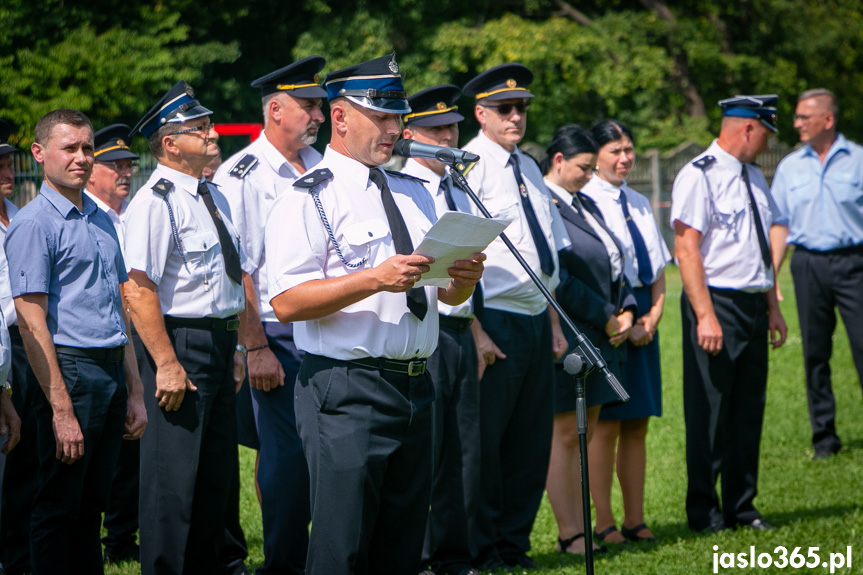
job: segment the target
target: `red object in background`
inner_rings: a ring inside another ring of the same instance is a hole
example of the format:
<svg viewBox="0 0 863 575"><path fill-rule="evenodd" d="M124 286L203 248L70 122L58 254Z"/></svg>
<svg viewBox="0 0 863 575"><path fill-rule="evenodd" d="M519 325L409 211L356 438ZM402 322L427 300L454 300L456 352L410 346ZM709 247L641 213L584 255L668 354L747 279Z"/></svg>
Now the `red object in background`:
<svg viewBox="0 0 863 575"><path fill-rule="evenodd" d="M216 132L221 136L248 136L251 143L259 137L263 127L262 123L216 123Z"/></svg>

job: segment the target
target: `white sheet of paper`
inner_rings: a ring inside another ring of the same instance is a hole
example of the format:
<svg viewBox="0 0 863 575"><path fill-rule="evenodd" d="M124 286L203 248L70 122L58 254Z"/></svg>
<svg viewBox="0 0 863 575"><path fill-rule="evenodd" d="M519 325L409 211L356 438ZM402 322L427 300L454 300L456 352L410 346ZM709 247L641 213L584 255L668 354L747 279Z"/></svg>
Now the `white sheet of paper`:
<svg viewBox="0 0 863 575"><path fill-rule="evenodd" d="M445 212L428 232L414 253L434 257L435 261L430 267L430 271L423 274L421 280L417 282L416 287L431 286L446 288L449 284L450 278L447 271L457 260L470 259L474 253L481 252L498 236L506 229L510 222L505 220L484 218L461 212Z"/></svg>

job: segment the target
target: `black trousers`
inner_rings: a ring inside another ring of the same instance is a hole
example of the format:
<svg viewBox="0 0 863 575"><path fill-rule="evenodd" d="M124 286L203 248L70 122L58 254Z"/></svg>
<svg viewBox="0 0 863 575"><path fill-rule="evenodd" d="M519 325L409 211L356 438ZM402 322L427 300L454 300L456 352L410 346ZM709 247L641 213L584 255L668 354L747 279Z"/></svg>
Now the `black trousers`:
<svg viewBox="0 0 863 575"><path fill-rule="evenodd" d="M284 386L273 389L268 392L252 389L252 396L257 406L257 422L260 433L260 461L258 469L258 483L261 492L264 545L264 564L255 571L261 575L300 575L304 573L309 539L308 530L311 517L310 500L309 472L297 427L294 405L294 389L303 354L294 346L292 325L265 321L264 329L271 349L280 361L285 374Z"/></svg>
<svg viewBox="0 0 863 575"><path fill-rule="evenodd" d="M13 387L12 402L21 420L21 438L17 446L6 456L2 492L2 538L0 544L2 555L0 561L8 575L19 575L30 571L30 525L33 501L37 488L37 477L39 462L37 446L37 427L34 406L37 399L45 394L38 385L33 386L27 376L28 362L18 325L9 327L12 350L12 363L10 377Z"/></svg>
<svg viewBox="0 0 863 575"><path fill-rule="evenodd" d="M103 524L106 534L102 539L107 554L116 554L136 544L138 525L138 516L140 477L140 441L124 441L121 445L117 466L112 479L107 507L103 519ZM144 374L152 371L146 356L145 348L133 326L132 331L132 339L136 355L139 374Z"/></svg>
<svg viewBox="0 0 863 575"><path fill-rule="evenodd" d="M361 366L306 353L296 382L295 403L298 426L310 471L312 523L306 571L307 575L408 575L418 573L430 499L432 464L431 414L430 405L435 396L429 374L415 377Z"/></svg>
<svg viewBox="0 0 863 575"><path fill-rule="evenodd" d="M106 506L109 487L117 461L125 425L127 394L122 362L111 362L58 354L58 362L84 438L84 455L72 464L66 464L56 458L56 444L53 426L53 411L45 395L37 396L34 409L37 423L37 449L39 456L38 489L34 500L31 521L31 562L33 575L103 574L100 534L101 515ZM32 370L28 370L28 386L40 387Z"/></svg>
<svg viewBox="0 0 863 575"><path fill-rule="evenodd" d="M723 347L718 355L712 356L699 347L697 341L697 322L691 305L684 292L681 299L683 338L683 383L688 483L686 501L686 509L690 529L699 531L722 523L729 527L742 523L749 523L761 516L752 503L756 495L760 444L765 403L768 366L768 324L765 295L731 290L711 290L710 294L715 312L723 332ZM721 477L721 509L716 489L717 476Z"/></svg>
<svg viewBox="0 0 863 575"><path fill-rule="evenodd" d="M485 308L483 327L506 356L487 368L480 383L481 427L481 493L478 511L477 547L481 564L498 555L502 560L523 554L530 549L530 534L543 494L550 455L553 424L553 385L554 377L550 322L548 313L530 316Z"/></svg>
<svg viewBox="0 0 863 575"><path fill-rule="evenodd" d="M432 407L434 470L431 497L431 507L423 552L423 564L430 564L435 572L457 573L470 567L477 555L473 534L476 530L476 511L480 494L480 391L477 373L478 366L476 346L470 329L458 330L441 326L438 347L428 361L428 368L435 386L435 400Z"/></svg>
<svg viewBox="0 0 863 575"><path fill-rule="evenodd" d="M139 513L142 575L214 574L224 572L221 551L225 536L225 521L230 485L236 473L238 461L233 362L236 332L185 327L168 326L168 333L180 362L198 391L187 392L178 411L168 412L158 406L154 375L144 378L144 394L148 417L148 428L141 440L141 483ZM149 353L147 357L155 374L155 365Z"/></svg>
<svg viewBox="0 0 863 575"><path fill-rule="evenodd" d="M835 307L839 310L846 328L859 382L863 385L863 269L863 248L840 249L828 252L816 252L797 247L792 256L790 267L794 281L799 321L803 345L807 397L809 409L813 447L817 450L838 451L842 445L835 428L835 400L832 390L830 360L832 353L832 338L836 325Z"/></svg>

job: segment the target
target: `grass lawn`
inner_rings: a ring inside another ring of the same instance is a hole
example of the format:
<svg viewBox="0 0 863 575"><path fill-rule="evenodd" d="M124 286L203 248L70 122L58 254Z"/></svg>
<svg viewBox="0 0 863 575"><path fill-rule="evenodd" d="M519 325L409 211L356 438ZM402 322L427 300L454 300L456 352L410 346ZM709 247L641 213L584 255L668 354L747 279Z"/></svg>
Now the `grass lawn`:
<svg viewBox="0 0 863 575"><path fill-rule="evenodd" d="M833 378L838 411L837 426L845 447L836 457L813 462L805 392L801 345L791 280L786 267L781 278L785 299L781 306L790 332L785 346L771 353L767 403L761 447L761 460L757 508L778 530L773 533L757 533L746 530L730 531L704 537L687 530L684 503L686 483L682 397L682 361L679 298L682 286L676 268L668 269L668 294L664 319L660 326L664 391L664 417L653 419L647 441L646 520L660 541L655 544L613 546L611 553L595 558L596 573L682 574L691 575L713 572L714 553L748 553L754 545L756 561L760 553L769 553L778 561L777 546L785 546L789 558L797 546L804 557L815 546L821 562L830 561L830 553L846 553L848 545L852 547L852 567L831 570L829 565L812 568L719 567L720 572L778 573L789 572L824 573L863 573L863 419L861 415L861 391L841 322L834 339ZM561 575L584 573L584 559L554 552L557 530L551 508L544 500L533 529L531 554L540 568L530 573ZM253 485L254 452L240 448L243 485L241 517L250 548L249 567L259 566L263 562L261 520ZM130 575L139 571L130 564L107 567L108 575ZM613 502L618 523L623 519L619 489L615 486Z"/></svg>

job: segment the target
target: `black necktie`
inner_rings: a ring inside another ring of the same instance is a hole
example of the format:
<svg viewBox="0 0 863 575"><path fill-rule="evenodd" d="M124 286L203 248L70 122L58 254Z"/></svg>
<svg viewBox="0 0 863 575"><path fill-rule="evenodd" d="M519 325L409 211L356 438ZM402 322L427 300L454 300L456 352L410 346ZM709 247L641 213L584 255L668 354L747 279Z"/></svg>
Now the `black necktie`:
<svg viewBox="0 0 863 575"><path fill-rule="evenodd" d="M638 268L638 278L645 287L651 285L653 278L652 269L646 244L640 231L630 215L628 204L625 194L622 189L620 192L620 201L626 224L633 242Z"/></svg>
<svg viewBox="0 0 863 575"><path fill-rule="evenodd" d="M413 253L413 245L404 220L396 204L383 172L373 168L370 172L369 179L381 190L381 197L392 236L395 249L398 254L408 255ZM408 308L420 320L424 319L428 310L428 303L424 288L411 288L406 294Z"/></svg>
<svg viewBox="0 0 863 575"><path fill-rule="evenodd" d="M211 195L209 188L206 182L200 182L197 190L201 197L216 227L227 274L237 285L242 285L242 274L239 255L233 241L233 239L224 223Z"/></svg>
<svg viewBox="0 0 863 575"><path fill-rule="evenodd" d="M440 182L440 188L442 189L447 206L450 211L459 211L454 201L450 184L451 182L448 176L445 175Z"/></svg>
<svg viewBox="0 0 863 575"><path fill-rule="evenodd" d="M747 169L745 163L742 168L742 178L746 186L749 198L750 205L755 225L759 244L764 265L766 271L770 270L772 266L772 260L759 212L753 194L751 187Z"/></svg>
<svg viewBox="0 0 863 575"><path fill-rule="evenodd" d="M510 165L512 165L515 178L518 185L526 218L530 232L536 246L540 262L540 267L543 273L550 276L554 273L554 262L545 236L541 228L529 197L528 191L521 174L519 161L516 153L510 156Z"/></svg>

